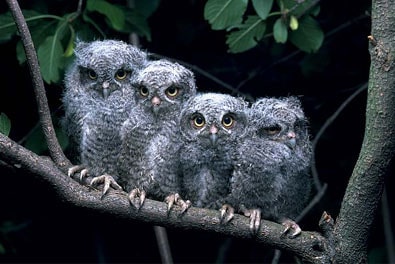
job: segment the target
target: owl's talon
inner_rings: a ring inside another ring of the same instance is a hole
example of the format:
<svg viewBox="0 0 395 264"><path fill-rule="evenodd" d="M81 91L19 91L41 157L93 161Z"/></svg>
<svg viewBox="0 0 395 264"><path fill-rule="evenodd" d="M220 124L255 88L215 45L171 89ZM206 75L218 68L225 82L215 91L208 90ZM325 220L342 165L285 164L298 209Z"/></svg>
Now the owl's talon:
<svg viewBox="0 0 395 264"><path fill-rule="evenodd" d="M128 198L130 203L138 210L140 209L144 202L145 201L146 193L144 190L141 190L137 188L135 188L129 193Z"/></svg>
<svg viewBox="0 0 395 264"><path fill-rule="evenodd" d="M234 208L231 206L227 204L224 204L221 208L220 210L219 208L220 214L220 223L225 224L232 220L234 216Z"/></svg>
<svg viewBox="0 0 395 264"><path fill-rule="evenodd" d="M79 177L81 178L87 175L88 171L88 169L86 169L84 165L76 165L74 166L73 166L68 169L68 173L66 174L70 177L73 177L75 173L80 172L81 176ZM84 176L82 176L82 173L84 173Z"/></svg>
<svg viewBox="0 0 395 264"><path fill-rule="evenodd" d="M285 228L282 233L283 235L287 233L291 230L293 230L294 231L290 234L290 238L294 238L299 235L302 231L298 224L295 222L289 219L287 219L281 223L283 224L281 225L285 226Z"/></svg>
<svg viewBox="0 0 395 264"><path fill-rule="evenodd" d="M244 215L250 218L249 228L250 228L251 233L256 234L258 231L260 227L261 221L261 210L259 209L247 209L243 206L241 206L240 210L242 211Z"/></svg>
<svg viewBox="0 0 395 264"><path fill-rule="evenodd" d="M82 180L86 177L87 177L89 170L85 168L81 170L80 173L80 180L82 183Z"/></svg>
<svg viewBox="0 0 395 264"><path fill-rule="evenodd" d="M173 206L175 204L181 207L181 214L185 213L190 206L191 208L192 203L188 200L184 201L178 193L176 193L174 194L169 195L165 198L165 202L166 202L168 206L167 210L169 213Z"/></svg>
<svg viewBox="0 0 395 264"><path fill-rule="evenodd" d="M106 174L99 176L95 177L91 180L90 185L93 186L100 184L104 184L101 198L103 198L107 193L110 188L111 187L116 190L122 190L122 187L115 181L113 177L107 174ZM81 173L82 175L82 170Z"/></svg>

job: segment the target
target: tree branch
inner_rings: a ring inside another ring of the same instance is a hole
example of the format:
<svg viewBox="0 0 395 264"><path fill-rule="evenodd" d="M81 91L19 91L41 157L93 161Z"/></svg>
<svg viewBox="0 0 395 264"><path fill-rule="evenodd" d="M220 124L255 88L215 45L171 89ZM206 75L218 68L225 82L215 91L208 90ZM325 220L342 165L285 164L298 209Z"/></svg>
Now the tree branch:
<svg viewBox="0 0 395 264"><path fill-rule="evenodd" d="M180 214L181 208L175 208L168 215L166 203L147 199L139 211L133 209L128 200L126 192L112 191L101 200L101 191L82 185L67 176L49 159L43 158L24 148L4 135L0 134L0 157L17 168L27 170L40 177L50 184L64 202L91 210L95 210L121 218L138 220L144 222L167 227L202 230L220 233L229 236L246 239L252 239L260 243L294 253L309 263L328 263L325 252L327 247L325 238L316 232L303 231L300 236L293 239L285 235L281 236L283 229L282 225L273 222L262 220L260 229L257 235L252 235L249 228L249 218L236 214L233 220L226 225L220 224L218 211L192 207L184 214Z"/></svg>
<svg viewBox="0 0 395 264"><path fill-rule="evenodd" d="M37 56L31 36L27 25L18 3L16 0L6 0L13 16L22 40L26 55L27 61L32 79L35 94L38 107L38 111L43 132L45 136L49 151L52 158L58 166L62 168L69 167L71 163L64 154L57 139L51 118L47 99L43 81L41 75Z"/></svg>
<svg viewBox="0 0 395 264"><path fill-rule="evenodd" d="M371 64L367 100L365 133L361 151L348 185L334 230L336 245L335 259L339 263L367 263L367 242L369 234L380 200L384 184L384 176L395 151L395 141L393 135L395 128L395 116L393 112L395 108L395 95L393 91L395 84L394 56L395 52L395 3L390 0L374 0L372 7L372 36L369 37L370 41Z"/></svg>

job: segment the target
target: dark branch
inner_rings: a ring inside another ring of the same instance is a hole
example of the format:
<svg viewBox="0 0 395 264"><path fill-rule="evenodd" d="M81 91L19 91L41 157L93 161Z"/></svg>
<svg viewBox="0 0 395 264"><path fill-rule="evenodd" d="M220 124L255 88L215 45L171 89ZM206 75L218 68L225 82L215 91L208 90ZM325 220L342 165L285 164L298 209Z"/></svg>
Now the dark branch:
<svg viewBox="0 0 395 264"><path fill-rule="evenodd" d="M47 99L43 81L41 75L36 52L29 30L18 3L16 0L6 0L13 16L22 40L33 83L41 125L47 142L50 155L58 166L63 168L71 165L70 161L67 159L62 150L57 139L51 118Z"/></svg>
<svg viewBox="0 0 395 264"><path fill-rule="evenodd" d="M126 193L114 191L111 192L101 200L101 191L95 190L80 184L68 177L61 171L57 167L50 159L43 158L24 148L4 135L0 134L0 159L4 159L10 164L31 172L48 182L60 196L62 201L91 210L95 210L121 218L138 220L144 222L167 227L202 230L220 233L226 235L246 239L253 239L258 242L287 251L293 252L308 262L313 263L327 263L325 255L326 239L316 232L303 231L301 235L296 238L292 239L282 234L283 229L282 225L273 222L262 220L260 230L256 236L252 235L249 228L249 218L236 214L234 218L229 224L225 225L220 224L218 211L192 207L185 214L180 215L180 207L167 214L167 206L165 203L147 199L141 209L137 211L129 204Z"/></svg>
<svg viewBox="0 0 395 264"><path fill-rule="evenodd" d="M393 134L395 130L395 96L393 88L395 87L395 65L394 61L395 43L394 33L395 23L395 3L391 0L374 0L372 7L372 34L369 38L371 42L370 48L371 58L370 76L368 90L366 114L365 134L360 154L350 179L334 229L336 254L336 260L340 263L367 263L367 242L372 224L379 204L384 185L384 176L395 153L395 142Z"/></svg>

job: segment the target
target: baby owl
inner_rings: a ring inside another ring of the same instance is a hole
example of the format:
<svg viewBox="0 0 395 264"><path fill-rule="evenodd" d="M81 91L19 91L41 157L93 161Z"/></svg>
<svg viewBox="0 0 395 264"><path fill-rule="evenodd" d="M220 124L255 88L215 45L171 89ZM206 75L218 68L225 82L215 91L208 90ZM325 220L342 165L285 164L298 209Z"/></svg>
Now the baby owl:
<svg viewBox="0 0 395 264"><path fill-rule="evenodd" d="M129 200L136 208L140 208L144 201L146 195L157 200L166 200L170 209L174 203L178 203L185 211L189 206L188 202L184 202L179 196L180 174L178 163L178 153L181 142L179 135L179 129L177 125L177 120L183 104L187 99L196 94L196 88L194 75L191 71L179 64L163 60L150 61L145 68L132 78L132 84L135 90L136 106L130 111L130 115L121 128L122 145L119 166L120 183L129 193Z"/></svg>
<svg viewBox="0 0 395 264"><path fill-rule="evenodd" d="M107 191L110 184L117 189L121 188L110 175L116 176L117 171L116 166L121 140L119 133L122 123L126 120L131 107L135 104L130 79L146 62L147 57L146 53L133 46L117 40L105 40L88 42L77 41L75 51L75 60L65 74L65 90L62 98L65 114L62 125L79 155L76 161L83 165L72 167L69 171L69 176L81 170L81 178L88 172L95 177L91 184L105 182L104 195Z"/></svg>
<svg viewBox="0 0 395 264"><path fill-rule="evenodd" d="M182 184L182 195L191 201L195 206L216 209L221 205L217 201L230 192L230 180L233 170L233 161L237 144L246 135L247 121L247 117L246 112L247 104L243 99L234 97L230 95L217 93L204 93L196 96L188 101L181 114L180 119L181 134L185 143L182 145L180 153L180 165L183 177Z"/></svg>
<svg viewBox="0 0 395 264"><path fill-rule="evenodd" d="M292 229L292 236L298 235L301 231L298 225L293 221L307 204L311 188L310 168L312 155L312 148L308 132L308 124L299 101L295 96L281 99L267 98L261 98L254 103L249 111L249 117L248 136L239 143L235 169L231 181L231 193L225 200L227 204L233 206L239 211L250 217L250 228L254 233L259 229L261 216L266 219L281 222L285 227L284 233ZM222 210L226 209L226 204Z"/></svg>

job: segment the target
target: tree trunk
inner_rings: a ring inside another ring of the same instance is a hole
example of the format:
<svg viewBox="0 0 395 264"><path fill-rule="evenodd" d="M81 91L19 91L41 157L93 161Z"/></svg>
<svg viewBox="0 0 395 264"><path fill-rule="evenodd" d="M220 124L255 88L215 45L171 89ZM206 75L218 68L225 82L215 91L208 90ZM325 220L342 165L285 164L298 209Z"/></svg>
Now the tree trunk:
<svg viewBox="0 0 395 264"><path fill-rule="evenodd" d="M360 154L346 190L339 215L334 228L335 247L334 256L334 263L367 263L367 248L370 229L377 211L384 185L384 176L395 151L395 140L394 136L395 126L395 95L394 91L395 85L395 71L394 67L395 45L395 2L391 0L372 0L372 34L368 38L370 42L371 65L370 72L366 113L366 120L364 140Z"/></svg>

